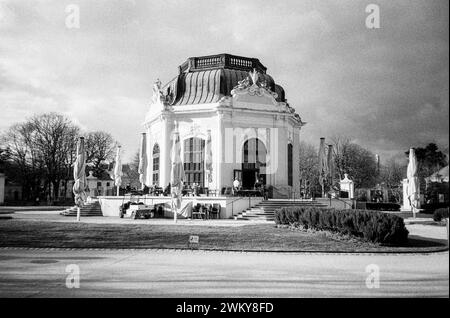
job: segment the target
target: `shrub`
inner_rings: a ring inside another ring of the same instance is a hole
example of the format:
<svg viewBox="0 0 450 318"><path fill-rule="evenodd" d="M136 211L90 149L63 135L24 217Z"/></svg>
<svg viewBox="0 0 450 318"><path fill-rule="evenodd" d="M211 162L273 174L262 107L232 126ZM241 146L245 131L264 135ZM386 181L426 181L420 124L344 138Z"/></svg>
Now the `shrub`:
<svg viewBox="0 0 450 318"><path fill-rule="evenodd" d="M433 216L434 221L440 222L441 220L445 218L449 218L449 213L448 208L440 208L435 210Z"/></svg>
<svg viewBox="0 0 450 318"><path fill-rule="evenodd" d="M341 210L329 208L307 207L298 207L294 208L282 208L275 211L275 220L276 224L285 225L300 225L307 229L326 230L361 237L371 242L397 245L407 243L408 231L405 227L403 219L395 215L385 213L376 211L360 210Z"/></svg>
<svg viewBox="0 0 450 318"><path fill-rule="evenodd" d="M433 213L438 209L448 208L449 207L449 203L447 202L443 203L426 203L420 206L423 211L423 213L429 213L429 214Z"/></svg>

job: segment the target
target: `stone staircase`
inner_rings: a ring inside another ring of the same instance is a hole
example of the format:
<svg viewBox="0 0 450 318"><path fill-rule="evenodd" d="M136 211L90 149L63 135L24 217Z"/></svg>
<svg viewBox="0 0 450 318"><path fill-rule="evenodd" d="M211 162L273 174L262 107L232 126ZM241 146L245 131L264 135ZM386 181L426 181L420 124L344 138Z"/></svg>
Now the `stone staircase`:
<svg viewBox="0 0 450 318"><path fill-rule="evenodd" d="M315 201L304 200L304 201L285 199L270 199L261 202L252 207L242 212L236 214L237 220L243 220L274 221L274 216L275 210L284 207L299 207L308 206L323 207L327 207L327 205L323 203L319 203Z"/></svg>
<svg viewBox="0 0 450 318"><path fill-rule="evenodd" d="M98 201L93 202L85 204L80 210L80 216L82 217L97 216L103 216L101 209L101 207ZM60 214L66 216L77 216L77 208L78 207L74 206L61 212Z"/></svg>

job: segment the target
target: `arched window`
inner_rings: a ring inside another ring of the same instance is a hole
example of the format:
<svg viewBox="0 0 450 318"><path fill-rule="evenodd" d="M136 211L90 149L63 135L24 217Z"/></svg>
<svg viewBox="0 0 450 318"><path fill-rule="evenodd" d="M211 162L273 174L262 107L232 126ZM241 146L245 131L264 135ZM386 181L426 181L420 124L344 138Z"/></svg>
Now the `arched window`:
<svg viewBox="0 0 450 318"><path fill-rule="evenodd" d="M288 184L289 186L293 186L293 146L290 142L287 147L288 165Z"/></svg>
<svg viewBox="0 0 450 318"><path fill-rule="evenodd" d="M160 169L159 171L160 163L160 149L158 144L155 144L153 148L152 155L152 175L153 185L158 186L159 186L159 175Z"/></svg>
<svg viewBox="0 0 450 318"><path fill-rule="evenodd" d="M244 144L243 151L243 163L250 169L259 169L265 167L266 161L266 156L267 152L265 146L262 141L256 138L248 139Z"/></svg>
<svg viewBox="0 0 450 318"><path fill-rule="evenodd" d="M200 138L193 137L184 140L184 161L185 179L185 184L192 185L195 181L200 187L204 187L204 158L205 140Z"/></svg>

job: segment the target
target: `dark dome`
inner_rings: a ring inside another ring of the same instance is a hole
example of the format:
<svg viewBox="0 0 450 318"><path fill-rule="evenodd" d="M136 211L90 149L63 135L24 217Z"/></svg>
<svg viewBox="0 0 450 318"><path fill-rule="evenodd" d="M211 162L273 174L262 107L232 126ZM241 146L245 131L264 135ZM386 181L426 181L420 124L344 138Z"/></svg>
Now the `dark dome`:
<svg viewBox="0 0 450 318"><path fill-rule="evenodd" d="M240 57L227 54L210 56L189 58L186 62L179 66L179 75L166 84L163 91L172 105L181 105L211 103L218 102L223 96L231 96L231 90L238 85L238 82L248 77L248 72L257 69L270 90L278 94L277 102L285 102L285 94L283 88L275 83L272 77L266 73L266 67L260 63L258 59L252 58Z"/></svg>

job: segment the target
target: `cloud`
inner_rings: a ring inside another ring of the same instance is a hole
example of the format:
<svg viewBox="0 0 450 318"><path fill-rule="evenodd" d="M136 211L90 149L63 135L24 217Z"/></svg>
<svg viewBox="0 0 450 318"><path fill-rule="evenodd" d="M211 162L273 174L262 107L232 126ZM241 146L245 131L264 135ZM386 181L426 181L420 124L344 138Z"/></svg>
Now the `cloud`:
<svg viewBox="0 0 450 318"><path fill-rule="evenodd" d="M151 95L151 85L157 77L166 82L176 75L178 66L188 57L220 53L229 53L259 58L277 82L285 88L288 100L308 124L302 129L302 138L315 145L322 136L329 138L338 135L353 136L360 144L385 157L400 153L412 146L421 146L431 140L448 149L449 82L448 67L448 1L440 0L425 3L421 1L378 1L381 11L381 30L365 29L365 1L318 0L296 1L236 1L186 0L151 1L88 0L36 1L15 0L0 2L0 129L5 129L10 125L36 112L59 111L66 114L85 129L110 131L127 150L126 159L131 159L139 143L139 134ZM73 2L80 6L80 29L67 29L65 7Z"/></svg>

